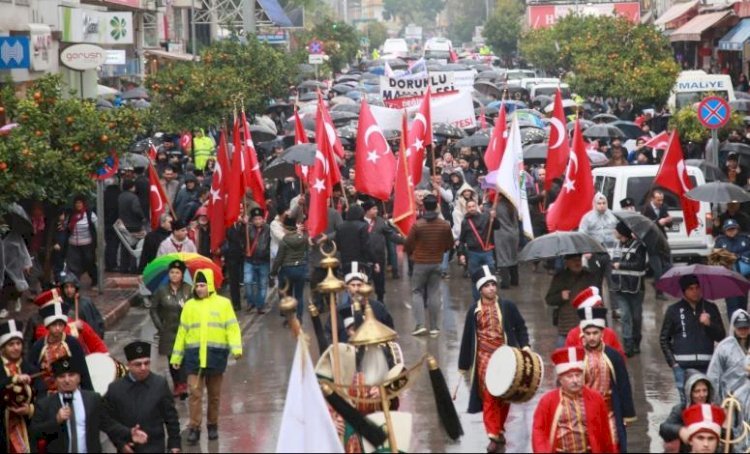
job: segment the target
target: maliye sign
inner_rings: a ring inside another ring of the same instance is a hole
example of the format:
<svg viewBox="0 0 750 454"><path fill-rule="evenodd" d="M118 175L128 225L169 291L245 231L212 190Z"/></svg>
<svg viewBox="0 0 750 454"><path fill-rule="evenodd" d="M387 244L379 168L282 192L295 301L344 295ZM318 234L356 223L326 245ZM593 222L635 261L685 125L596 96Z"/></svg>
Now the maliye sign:
<svg viewBox="0 0 750 454"><path fill-rule="evenodd" d="M61 63L67 67L74 70L82 71L96 68L105 64L107 57L106 51L98 46L87 44L77 44L66 48L61 52L60 59Z"/></svg>

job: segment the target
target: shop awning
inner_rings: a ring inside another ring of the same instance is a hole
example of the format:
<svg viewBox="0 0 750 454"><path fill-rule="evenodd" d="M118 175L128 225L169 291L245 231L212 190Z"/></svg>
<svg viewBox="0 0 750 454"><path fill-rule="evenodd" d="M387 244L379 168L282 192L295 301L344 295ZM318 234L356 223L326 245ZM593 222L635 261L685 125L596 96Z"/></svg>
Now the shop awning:
<svg viewBox="0 0 750 454"><path fill-rule="evenodd" d="M143 51L145 55L151 55L160 58L176 60L181 61L192 61L196 58L191 54L181 53L175 53L162 50L154 49L147 49Z"/></svg>
<svg viewBox="0 0 750 454"><path fill-rule="evenodd" d="M271 22L278 27L293 27L291 20L287 16L285 12L277 0L257 0L263 11Z"/></svg>
<svg viewBox="0 0 750 454"><path fill-rule="evenodd" d="M683 3L677 3L673 5L663 14L654 21L654 25L661 26L666 26L670 23L687 16L692 10L697 10L699 0L694 0Z"/></svg>
<svg viewBox="0 0 750 454"><path fill-rule="evenodd" d="M742 51L744 44L750 37L750 19L742 19L742 20L725 35L719 42L719 49L727 51Z"/></svg>
<svg viewBox="0 0 750 454"><path fill-rule="evenodd" d="M670 36L670 42L689 41L701 41L701 35L707 30L713 27L732 14L732 11L720 11L696 16L688 22L673 32Z"/></svg>

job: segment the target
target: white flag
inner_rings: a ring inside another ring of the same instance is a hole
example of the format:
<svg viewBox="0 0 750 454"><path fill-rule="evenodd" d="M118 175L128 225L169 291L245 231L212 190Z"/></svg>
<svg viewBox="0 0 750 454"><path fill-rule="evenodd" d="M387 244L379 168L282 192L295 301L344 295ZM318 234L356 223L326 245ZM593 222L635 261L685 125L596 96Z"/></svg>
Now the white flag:
<svg viewBox="0 0 750 454"><path fill-rule="evenodd" d="M306 344L299 335L289 382L276 450L277 453L297 452L302 453L344 453L343 447L319 386Z"/></svg>
<svg viewBox="0 0 750 454"><path fill-rule="evenodd" d="M525 184L525 172L523 166L523 150L520 129L518 125L518 118L514 116L509 131L505 149L498 170L496 190L509 200L517 210L519 218L522 222L523 234L529 239L533 238L533 232L527 198Z"/></svg>

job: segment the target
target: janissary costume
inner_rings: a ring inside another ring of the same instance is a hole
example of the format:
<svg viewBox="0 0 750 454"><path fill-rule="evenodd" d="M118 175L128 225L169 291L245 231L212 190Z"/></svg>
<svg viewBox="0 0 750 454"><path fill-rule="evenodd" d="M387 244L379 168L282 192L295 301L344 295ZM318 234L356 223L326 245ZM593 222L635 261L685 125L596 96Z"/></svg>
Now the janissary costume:
<svg viewBox="0 0 750 454"><path fill-rule="evenodd" d="M23 374L32 375L38 371L35 367L22 359L14 361L2 355L2 362L3 366L0 370L0 390L5 391L9 386L18 391L16 395L21 395L27 398L23 403L31 405L31 413L25 416L19 415L9 410L13 403L0 399L0 410L2 410L2 422L0 426L0 439L2 443L2 450L11 454L25 454L33 451L29 434L29 428L34 409L32 402L33 396L46 396L46 389L41 379L33 379L30 385L25 385L18 383L16 377ZM21 323L14 320L8 320L0 323L0 349L13 339L23 342L23 331Z"/></svg>
<svg viewBox="0 0 750 454"><path fill-rule="evenodd" d="M635 410L629 376L622 356L611 347L601 342L596 346L585 345L584 375L586 386L600 393L607 405L609 426L613 442L619 446L619 452L623 453L627 452L627 436L625 424L635 420ZM580 326L581 331L592 328L602 330L606 325L607 308L602 307L578 309L578 314L581 319Z"/></svg>
<svg viewBox="0 0 750 454"><path fill-rule="evenodd" d="M617 451L617 446L613 443L608 422L607 405L599 393L583 385L579 392L570 392L562 388L550 390L541 398L534 413L532 437L532 448L535 453L567 452L572 453L609 453ZM576 371L583 372L585 354L583 348L568 347L556 350L552 356L557 377Z"/></svg>
<svg viewBox="0 0 750 454"><path fill-rule="evenodd" d="M469 308L466 317L459 358L459 370L471 373L471 390L468 413L482 412L486 432L491 441L499 441L503 432L506 419L510 408L510 404L490 394L485 384L487 366L493 353L503 345L519 348L529 347L529 339L525 321L513 302L496 298L488 301L483 296ZM490 283L497 284L497 280L486 264L472 276L477 288L481 292L482 287Z"/></svg>
<svg viewBox="0 0 750 454"><path fill-rule="evenodd" d="M576 310L588 307L603 307L603 302L598 288L592 286L580 292L573 300L573 306ZM603 329L603 343L613 348L625 358L625 352L616 332L611 328L605 326ZM580 326L576 326L568 332L564 347L583 347L581 330Z"/></svg>
<svg viewBox="0 0 750 454"><path fill-rule="evenodd" d="M28 359L32 364L44 372L43 379L49 392L57 392L55 380L51 367L52 363L63 357L69 357L81 374L81 389L93 390L92 384L85 358L84 350L79 342L73 337L63 333L59 341L52 340L49 334L35 342L29 352ZM39 311L45 327L49 328L51 324L59 322L67 324L68 318L60 303L53 303L42 307Z"/></svg>

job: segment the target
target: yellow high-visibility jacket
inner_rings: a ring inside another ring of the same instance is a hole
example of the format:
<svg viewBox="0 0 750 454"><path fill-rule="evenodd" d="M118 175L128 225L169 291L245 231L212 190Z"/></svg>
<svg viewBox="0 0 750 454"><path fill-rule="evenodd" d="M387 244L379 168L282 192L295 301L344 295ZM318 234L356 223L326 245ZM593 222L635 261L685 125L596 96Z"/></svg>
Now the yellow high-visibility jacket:
<svg viewBox="0 0 750 454"><path fill-rule="evenodd" d="M226 368L229 353L236 355L242 355L241 330L230 300L217 294L215 289L213 272L209 268L196 271L194 281L201 272L205 276L209 291L209 297L202 299L192 298L186 302L181 314L180 322L170 362L171 364L182 365L188 373L196 372L200 369L205 369L209 372L223 373Z"/></svg>

